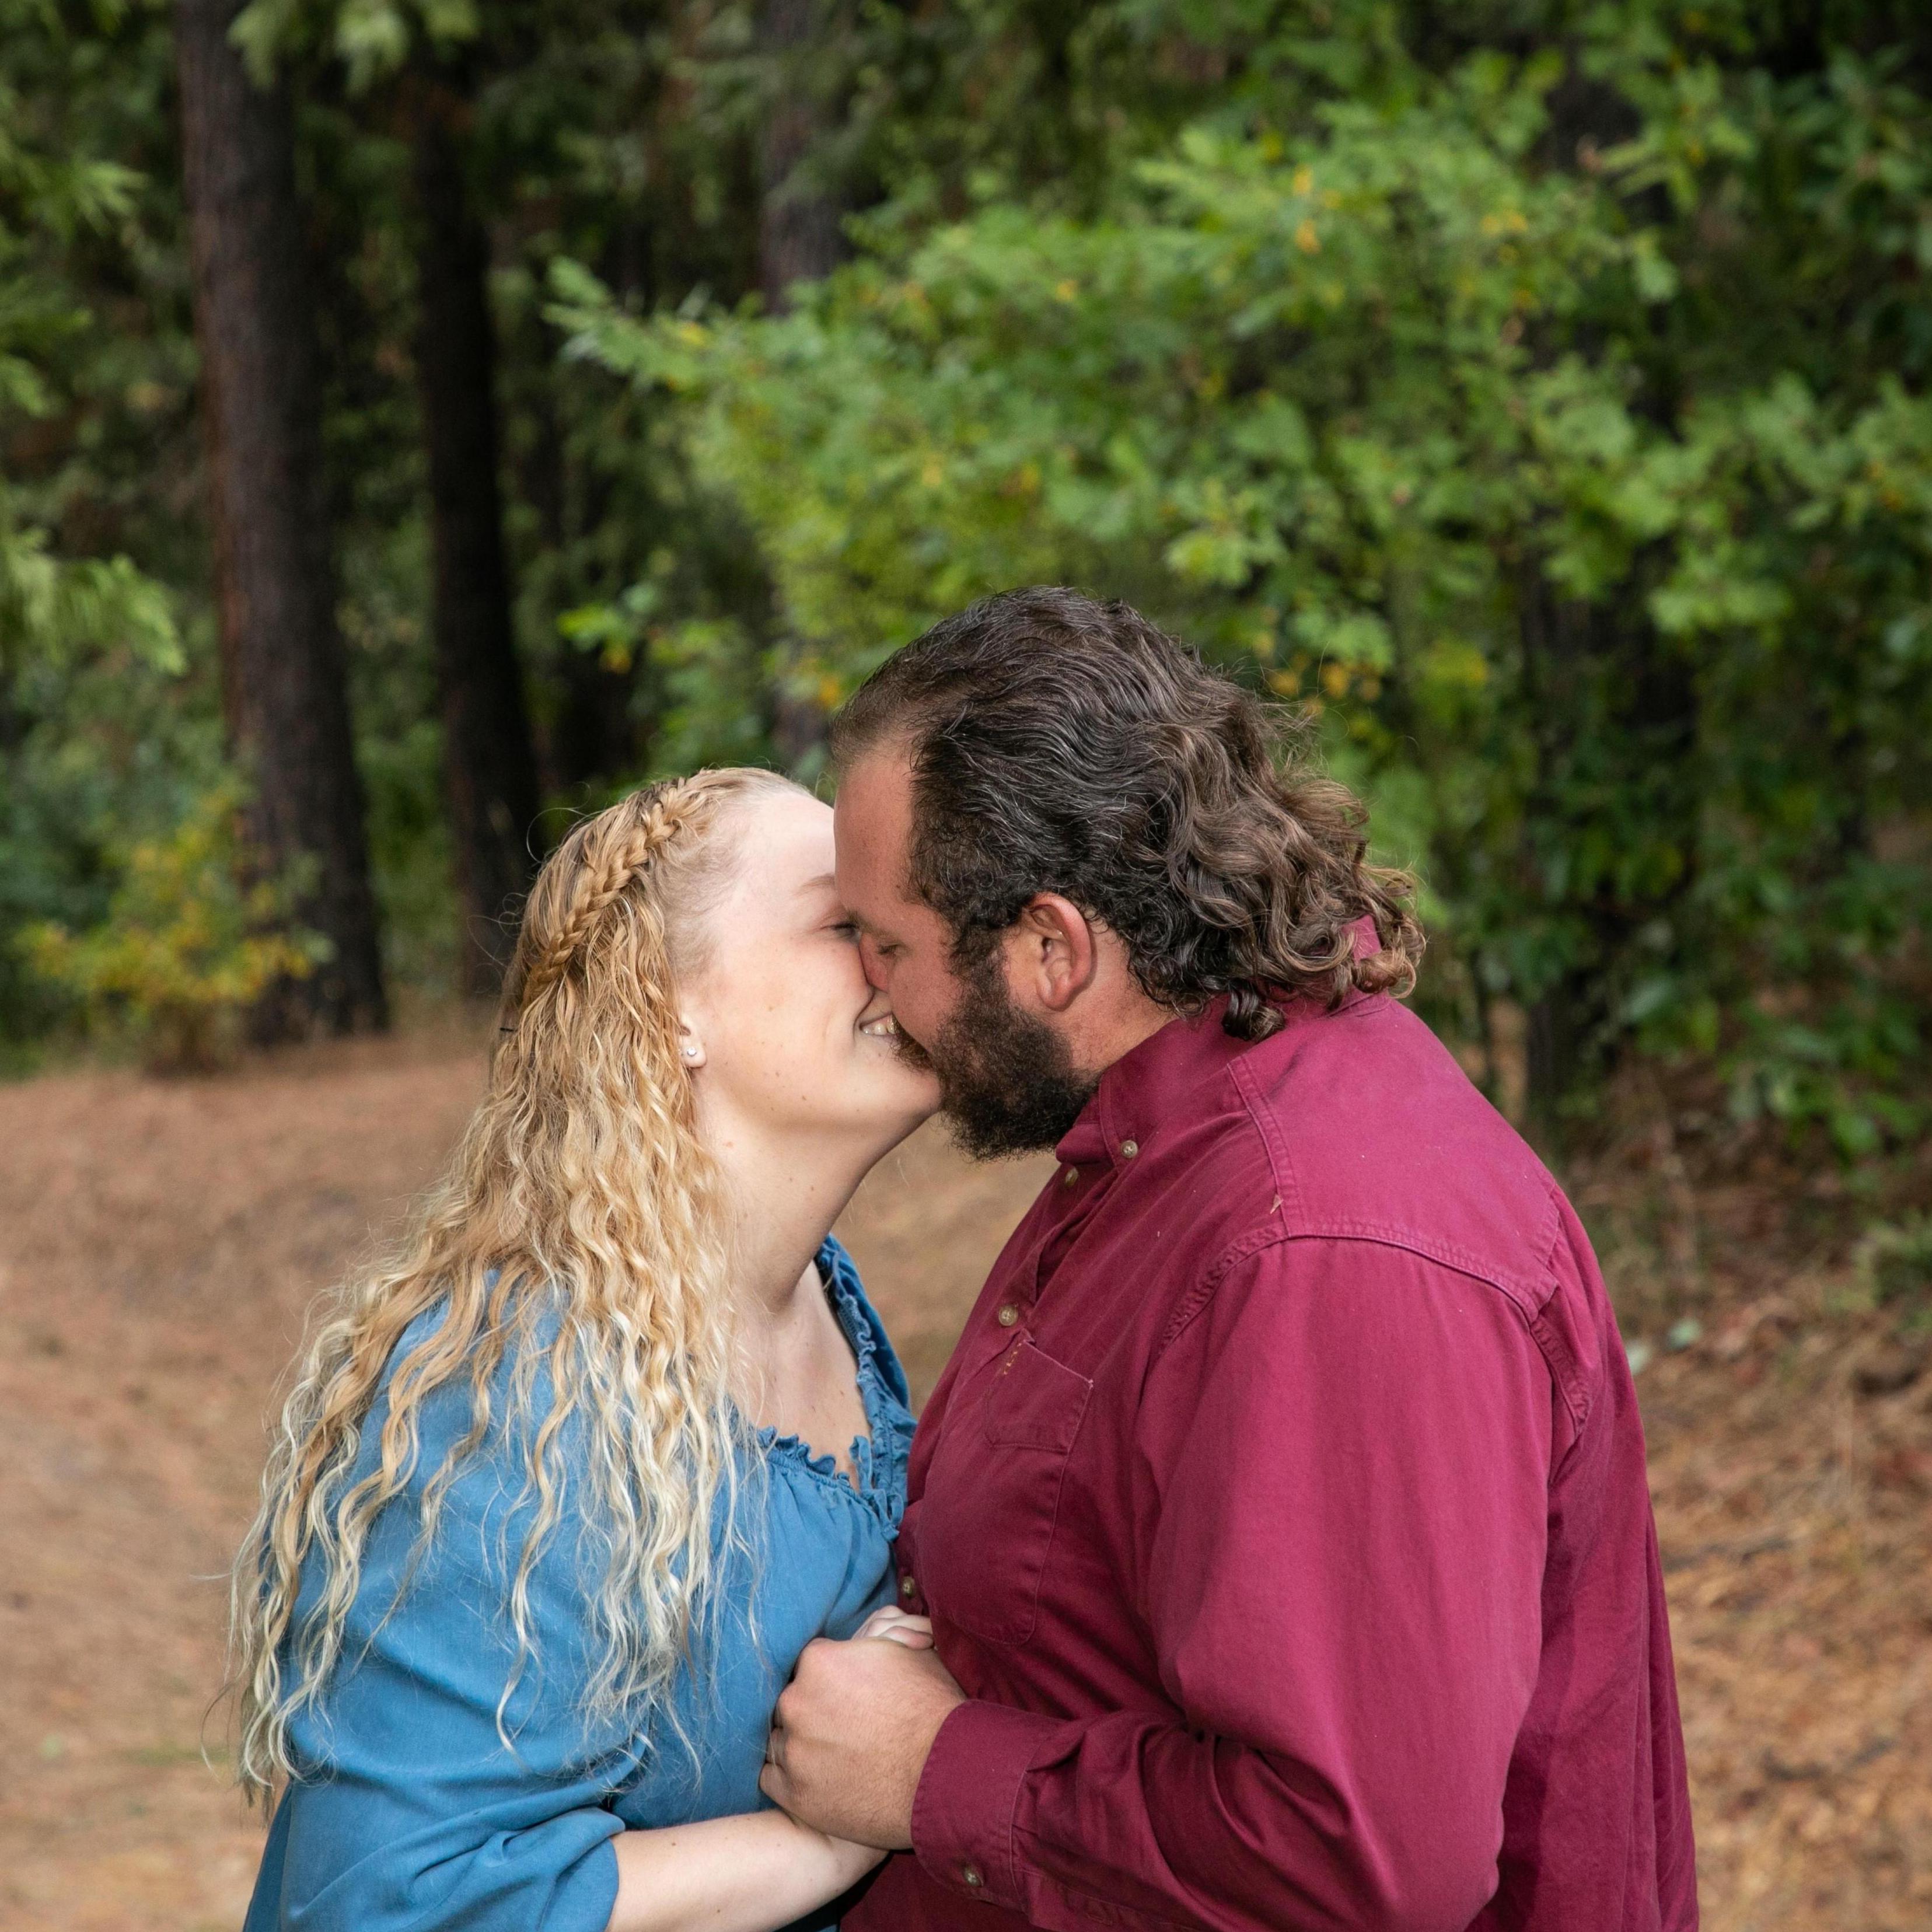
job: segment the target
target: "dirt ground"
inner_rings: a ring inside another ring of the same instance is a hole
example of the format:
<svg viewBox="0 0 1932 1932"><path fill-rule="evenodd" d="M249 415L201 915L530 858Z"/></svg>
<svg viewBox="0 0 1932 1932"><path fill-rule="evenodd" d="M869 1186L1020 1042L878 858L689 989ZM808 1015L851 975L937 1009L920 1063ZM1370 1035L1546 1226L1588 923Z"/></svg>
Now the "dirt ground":
<svg viewBox="0 0 1932 1932"><path fill-rule="evenodd" d="M221 1720L208 1710L220 1676L225 1565L251 1508L266 1408L314 1294L395 1217L440 1161L478 1089L474 1036L448 1027L397 1041L302 1049L218 1080L163 1084L118 1072L64 1074L0 1089L0 1923L12 1932L197 1932L239 1924L260 1846L220 1768ZM1640 1377L1697 1805L1706 1924L1716 1932L1902 1932L1932 1924L1932 1383L1847 1291L1845 1270L1767 1234L1764 1190L1714 1190L1678 1201L1678 1233L1656 1237L1616 1186L1584 1180L1579 1192L1606 1244L1627 1327L1660 1347ZM1003 1237L1040 1180L1040 1162L974 1170L928 1132L875 1174L848 1218L848 1236L923 1394ZM1657 1276L1695 1268L1696 1320L1687 1323Z"/></svg>

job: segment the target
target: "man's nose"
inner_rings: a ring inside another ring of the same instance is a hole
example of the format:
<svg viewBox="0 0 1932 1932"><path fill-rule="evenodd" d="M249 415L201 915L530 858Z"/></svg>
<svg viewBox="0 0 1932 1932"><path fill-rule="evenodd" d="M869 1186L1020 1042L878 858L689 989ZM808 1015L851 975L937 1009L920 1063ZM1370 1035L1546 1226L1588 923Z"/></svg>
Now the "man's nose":
<svg viewBox="0 0 1932 1932"><path fill-rule="evenodd" d="M883 953L877 944L869 935L861 935L860 951L862 968L870 985L876 990L885 991L888 982Z"/></svg>

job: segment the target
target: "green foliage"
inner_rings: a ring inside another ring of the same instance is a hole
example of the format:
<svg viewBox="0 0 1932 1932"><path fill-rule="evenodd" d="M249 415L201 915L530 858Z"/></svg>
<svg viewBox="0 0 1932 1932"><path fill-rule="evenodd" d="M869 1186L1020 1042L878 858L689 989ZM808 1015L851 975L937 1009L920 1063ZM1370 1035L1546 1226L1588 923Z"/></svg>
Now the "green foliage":
<svg viewBox="0 0 1932 1932"><path fill-rule="evenodd" d="M826 8L808 46L775 57L751 0L568 0L537 11L470 0L253 0L236 37L292 90L328 389L325 439L360 749L392 968L419 986L448 982L455 937L428 612L432 563L417 409L412 88L458 92L470 194L491 230L506 502L520 638L549 796L574 810L658 770L770 757L786 698L832 702L896 645L974 595L1024 580L1069 580L1141 602L1280 702L1318 712L1334 766L1371 796L1384 854L1424 869L1432 948L1420 1000L1434 1024L1492 1048L1504 1002L1528 1015L1532 1097L1553 1118L1619 1053L1679 1063L1754 1120L1867 1166L1925 1131L1932 680L1932 28L1904 0L985 0ZM134 850L170 851L223 780L165 0L0 0L0 926L105 934ZM758 304L759 138L775 101L806 98L823 120L803 179L852 208L850 263L777 319ZM38 976L0 939L0 1051L12 1052L87 1008L90 980Z"/></svg>
<svg viewBox="0 0 1932 1932"><path fill-rule="evenodd" d="M1334 7L1324 36L1248 43L1220 100L1157 150L1117 155L1090 208L1003 193L950 220L889 208L867 221L868 249L789 317L721 309L637 317L563 264L553 286L574 349L682 405L694 470L754 531L801 679L841 692L932 618L972 596L1018 580L1072 580L1142 601L1283 699L1324 712L1337 752L1414 828L1440 914L1431 993L1439 1022L1480 1033L1498 994L1531 1010L1533 1084L1552 1107L1622 1046L1720 1060L1738 1113L1822 1127L1847 1158L1900 1142L1924 1125L1925 733L1932 723L1932 419L1925 310L1909 293L1932 260L1932 106L1889 56L1840 48L1824 65L1780 80L1748 23L1635 7L1598 10L1547 38L1477 30L1433 62L1410 50L1385 8Z"/></svg>
<svg viewBox="0 0 1932 1932"><path fill-rule="evenodd" d="M305 977L326 955L322 941L290 927L286 914L294 896L285 884L238 885L237 793L228 784L208 793L167 836L136 842L121 857L120 878L100 924L78 934L52 921L28 927L20 943L34 970L76 999L94 1030L137 1043L151 1068L165 1072L201 1071L220 1064L237 1041L246 1010L279 979Z"/></svg>
<svg viewBox="0 0 1932 1932"><path fill-rule="evenodd" d="M28 0L0 0L0 1054L9 1058L65 1011L52 988L28 973L14 936L35 920L88 924L103 915L114 880L110 845L132 824L167 823L215 768L212 740L182 699L206 688L191 669L187 601L166 579L184 560L178 514L153 487L157 455L173 446L188 420L178 279L155 249L169 223L168 203L141 170L155 134L166 50L148 8L56 8Z"/></svg>
<svg viewBox="0 0 1932 1932"><path fill-rule="evenodd" d="M1900 1328L1923 1330L1932 1327L1932 1216L1918 1215L1896 1222L1881 1223L1868 1230L1853 1253L1855 1274L1872 1304L1892 1311Z"/></svg>
<svg viewBox="0 0 1932 1932"><path fill-rule="evenodd" d="M140 177L85 138L58 102L50 113L48 94L64 86L86 88L85 45L65 31L56 10L31 0L0 0L0 34L11 56L0 73L0 430L10 429L16 444L27 427L56 417L68 400L62 377L73 364L74 340L87 334L93 320L68 270L70 250L128 225L135 215ZM179 650L170 599L125 556L64 557L56 548L34 491L11 473L19 466L11 460L0 476L0 676L36 654L70 662L85 652L123 644L146 663L179 669Z"/></svg>

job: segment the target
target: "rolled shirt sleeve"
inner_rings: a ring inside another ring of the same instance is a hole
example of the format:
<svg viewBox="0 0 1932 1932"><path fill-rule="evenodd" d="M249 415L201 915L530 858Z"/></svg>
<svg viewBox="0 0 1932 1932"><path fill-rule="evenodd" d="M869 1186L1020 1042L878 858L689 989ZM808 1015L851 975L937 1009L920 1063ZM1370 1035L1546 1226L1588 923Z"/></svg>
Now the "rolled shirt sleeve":
<svg viewBox="0 0 1932 1932"><path fill-rule="evenodd" d="M1508 1767L1538 1673L1554 1385L1520 1312L1496 1288L1406 1250L1360 1240L1281 1239L1227 1267L1154 1364L1134 1426L1140 1607L1170 1707L1064 1720L975 1701L954 1712L939 1734L918 1790L913 1834L920 1863L942 1885L1009 1906L1045 1928L1118 1924L1462 1932L1495 1890Z"/></svg>

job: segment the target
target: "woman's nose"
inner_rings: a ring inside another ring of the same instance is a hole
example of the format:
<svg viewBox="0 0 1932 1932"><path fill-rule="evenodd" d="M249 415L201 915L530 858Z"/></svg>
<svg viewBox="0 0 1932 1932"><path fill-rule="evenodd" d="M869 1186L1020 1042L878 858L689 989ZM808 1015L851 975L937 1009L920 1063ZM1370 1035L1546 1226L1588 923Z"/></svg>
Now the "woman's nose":
<svg viewBox="0 0 1932 1932"><path fill-rule="evenodd" d="M874 989L884 991L887 986L887 977L882 953L876 942L868 935L861 935L860 952L862 967L868 982Z"/></svg>

